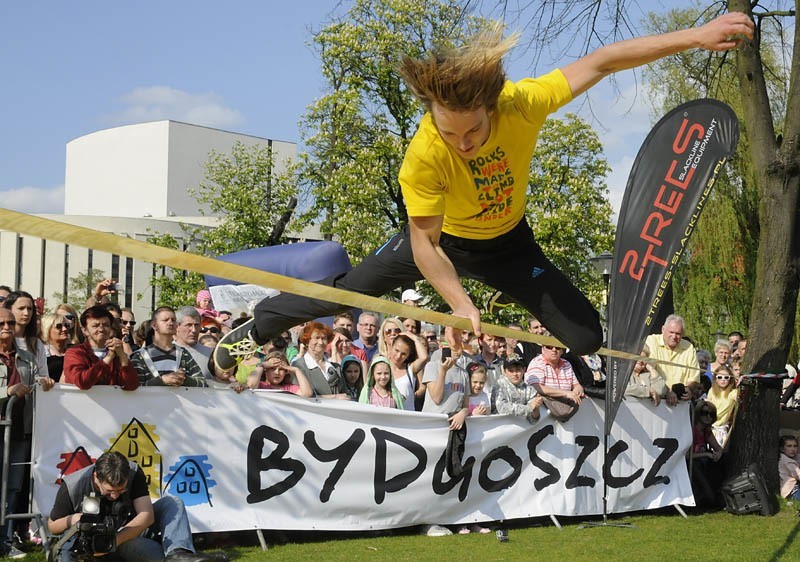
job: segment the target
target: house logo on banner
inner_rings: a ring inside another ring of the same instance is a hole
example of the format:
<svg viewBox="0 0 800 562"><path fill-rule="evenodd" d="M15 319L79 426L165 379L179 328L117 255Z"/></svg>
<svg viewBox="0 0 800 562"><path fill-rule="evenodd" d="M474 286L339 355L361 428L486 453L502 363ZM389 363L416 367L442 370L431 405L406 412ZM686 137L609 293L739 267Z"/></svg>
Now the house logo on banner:
<svg viewBox="0 0 800 562"><path fill-rule="evenodd" d="M96 458L91 457L83 446L80 446L71 452L62 453L59 457L63 460L56 466L59 471L59 476L55 482L58 486L62 483L63 477L82 469L94 463Z"/></svg>
<svg viewBox="0 0 800 562"><path fill-rule="evenodd" d="M207 463L208 455L197 455L193 456L181 456L176 464L170 467L170 473L166 479L166 491L171 495L180 497L187 506L206 504L213 507L209 488L214 487L217 483L210 478L210 472L213 467Z"/></svg>
<svg viewBox="0 0 800 562"><path fill-rule="evenodd" d="M156 432L156 426L152 424L145 424L134 417L127 425L123 426L122 430L117 436L110 439L111 446L109 450L119 452L129 460L136 462L142 470L146 478L149 491L151 497L160 497L162 478L162 457L157 445L160 438Z"/></svg>
<svg viewBox="0 0 800 562"><path fill-rule="evenodd" d="M116 451L138 464L145 476L151 497L160 497L164 492L181 498L187 506L206 504L211 505L211 495L209 490L217 484L211 477L212 465L207 463L208 455L180 456L177 462L169 468L170 472L165 479L167 485L162 490L163 459L157 443L161 439L154 424L146 424L133 417L127 424L123 425L121 431L110 439L109 451ZM73 451L60 454L61 462L56 466L60 474L55 484L60 484L64 476L77 471L94 463L97 459L89 454L84 446L78 446Z"/></svg>

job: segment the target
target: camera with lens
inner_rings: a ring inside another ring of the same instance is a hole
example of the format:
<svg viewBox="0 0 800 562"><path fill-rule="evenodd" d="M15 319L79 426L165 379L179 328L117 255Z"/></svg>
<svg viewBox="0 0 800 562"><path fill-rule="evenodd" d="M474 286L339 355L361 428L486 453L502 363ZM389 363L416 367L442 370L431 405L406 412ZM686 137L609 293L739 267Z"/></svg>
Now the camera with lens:
<svg viewBox="0 0 800 562"><path fill-rule="evenodd" d="M71 551L77 560L93 560L96 555L107 554L116 551L116 538L117 530L121 527L131 518L132 512L131 506L125 502L117 501L112 503L102 502L102 498L93 495L84 497L81 506L81 517L77 525L78 531L76 540Z"/></svg>

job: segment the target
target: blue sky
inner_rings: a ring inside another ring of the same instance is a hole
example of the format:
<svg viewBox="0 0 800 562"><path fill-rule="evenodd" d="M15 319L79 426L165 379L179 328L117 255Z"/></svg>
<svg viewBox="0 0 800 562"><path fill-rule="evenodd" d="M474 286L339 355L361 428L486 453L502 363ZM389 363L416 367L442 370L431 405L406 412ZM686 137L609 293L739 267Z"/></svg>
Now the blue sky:
<svg viewBox="0 0 800 562"><path fill-rule="evenodd" d="M0 2L0 66L3 78L0 93L0 195L6 208L33 213L62 212L65 145L72 139L97 130L130 123L170 119L299 143L298 122L309 104L323 92L318 61L308 44L311 30L320 28L336 2L319 0L295 2L236 1L226 2L200 0L120 2L85 0L74 2ZM593 108L600 121L595 123L614 171L608 180L616 208L633 159L651 123L641 90L637 98L631 72L619 78L619 91L612 91L607 85L592 90ZM509 75L515 79L534 73L519 52L510 60ZM566 109L588 115L586 104L572 103ZM543 72L566 61L546 61Z"/></svg>

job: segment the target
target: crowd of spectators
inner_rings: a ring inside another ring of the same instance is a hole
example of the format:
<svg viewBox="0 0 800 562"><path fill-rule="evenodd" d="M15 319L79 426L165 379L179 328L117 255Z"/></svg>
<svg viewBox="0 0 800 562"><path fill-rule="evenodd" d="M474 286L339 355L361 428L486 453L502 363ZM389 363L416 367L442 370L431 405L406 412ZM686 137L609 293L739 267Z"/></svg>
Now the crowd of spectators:
<svg viewBox="0 0 800 562"><path fill-rule="evenodd" d="M534 344L520 339L462 333L461 346L448 346L455 334L411 318L382 317L374 312L340 313L329 323L310 321L274 338L230 371L219 371L209 359L220 336L246 320L215 309L209 291L200 291L193 306L157 308L148 319L138 324L132 310L115 305L113 281L100 282L80 314L67 304L58 305L52 313L41 314L32 295L0 287L0 365L7 396L16 395L20 400L12 415L20 417L11 443L12 458L29 459L32 407L25 398L36 383L48 391L56 381L87 389L97 385L115 385L130 392L141 386L181 386L229 388L239 393L260 390L279 390L300 396L353 401L384 407L447 414L450 430L461 431L468 416L502 414L519 416L535 425L544 406L552 418L564 422L574 415L587 395L604 397L605 372L603 359L596 355L578 356L559 346ZM671 314L659 333L647 337L642 354L670 364L636 361L624 397L673 406L681 400L691 401L694 442L690 456L697 496L714 498L718 484L713 466L724 453L736 411L738 376L747 341L739 331L714 343L713 355L697 348L686 338L683 318ZM22 509L24 473L13 469L9 475L9 508ZM530 318L526 330L537 335L550 335L536 318ZM422 297L416 291L406 290L402 301L415 306ZM11 523L3 534L6 549L12 548L13 529ZM434 525L432 535L451 532ZM522 332L522 324L511 324L507 327ZM484 532L478 525L471 531Z"/></svg>

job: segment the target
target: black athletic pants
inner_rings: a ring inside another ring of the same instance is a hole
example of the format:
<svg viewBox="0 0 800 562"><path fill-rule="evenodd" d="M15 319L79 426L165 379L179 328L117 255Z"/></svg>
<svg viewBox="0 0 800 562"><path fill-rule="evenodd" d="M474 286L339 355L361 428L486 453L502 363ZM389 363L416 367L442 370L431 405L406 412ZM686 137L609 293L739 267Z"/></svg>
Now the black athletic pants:
<svg viewBox="0 0 800 562"><path fill-rule="evenodd" d="M602 345L602 332L598 314L586 297L545 256L537 243L527 222L523 220L510 232L489 240L474 240L441 234L440 245L455 267L459 276L475 279L507 294L538 318L547 329L574 352L580 355L595 351ZM351 271L322 280L320 284L378 297L400 286L410 284L423 278L413 259L409 231L407 226L365 259ZM293 326L314 318L328 316L346 310L348 306L284 293L260 301L255 310L255 340L261 343Z"/></svg>

